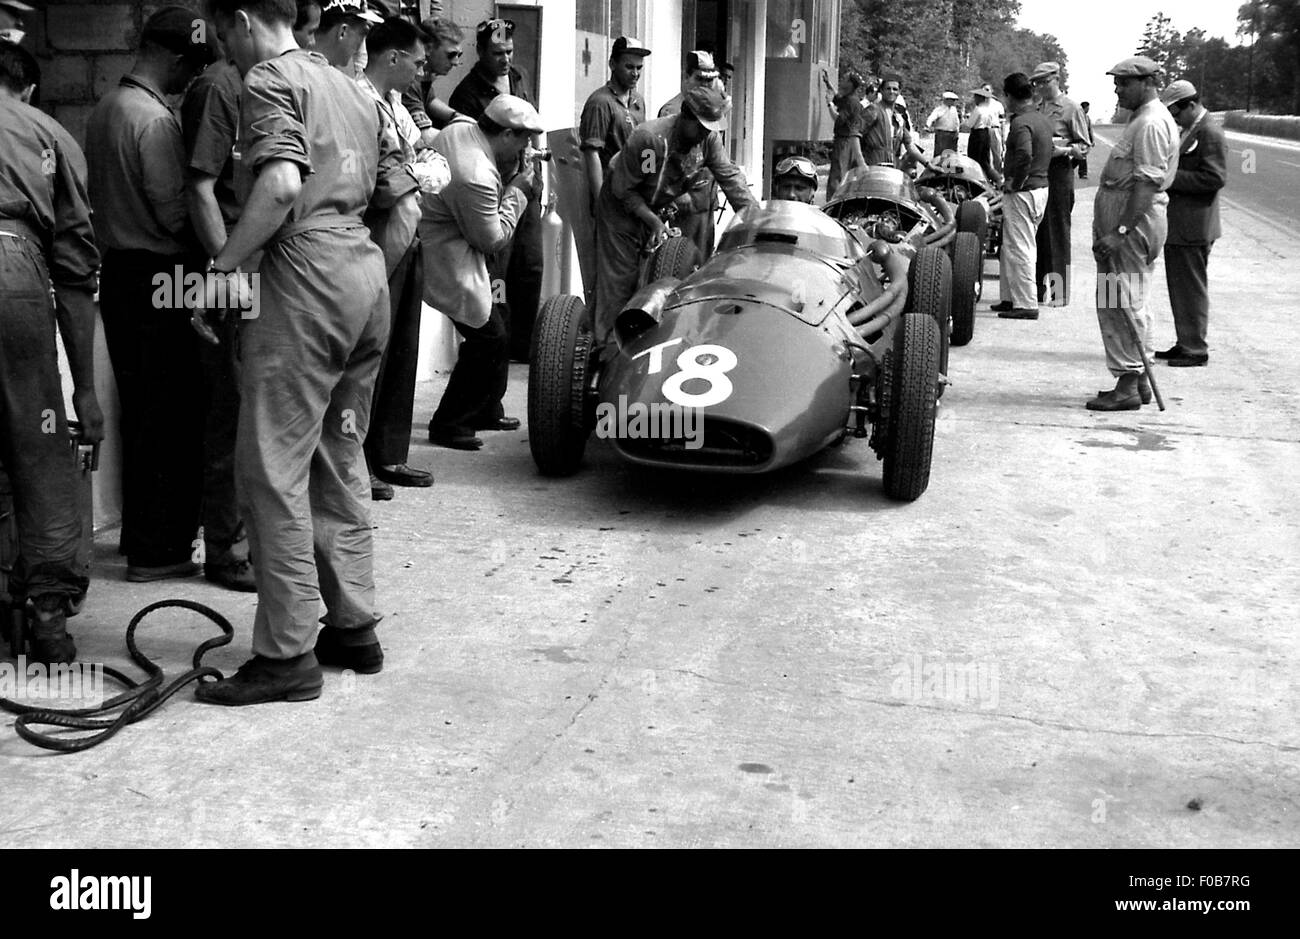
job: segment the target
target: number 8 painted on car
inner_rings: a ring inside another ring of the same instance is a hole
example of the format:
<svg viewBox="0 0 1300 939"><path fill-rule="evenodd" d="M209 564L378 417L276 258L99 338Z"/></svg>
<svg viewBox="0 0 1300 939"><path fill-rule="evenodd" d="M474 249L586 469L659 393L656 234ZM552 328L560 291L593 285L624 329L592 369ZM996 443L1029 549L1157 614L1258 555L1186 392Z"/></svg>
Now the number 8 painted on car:
<svg viewBox="0 0 1300 939"><path fill-rule="evenodd" d="M679 371L663 383L662 393L670 402L686 407L704 408L722 403L730 397L733 391L733 384L726 374L738 366L738 357L729 349L715 344L704 344L689 348L678 356L676 363ZM684 389L684 383L693 379L709 382L709 390L699 393L689 392Z"/></svg>

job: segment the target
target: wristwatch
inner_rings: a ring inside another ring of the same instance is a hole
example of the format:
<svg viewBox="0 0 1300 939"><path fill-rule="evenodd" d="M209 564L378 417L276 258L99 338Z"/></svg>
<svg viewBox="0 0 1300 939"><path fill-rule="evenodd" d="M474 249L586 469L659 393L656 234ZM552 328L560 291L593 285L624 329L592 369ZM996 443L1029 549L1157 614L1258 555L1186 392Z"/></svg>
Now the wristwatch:
<svg viewBox="0 0 1300 939"><path fill-rule="evenodd" d="M1125 237L1129 234L1131 230L1129 226L1120 223L1116 231L1121 237Z"/></svg>

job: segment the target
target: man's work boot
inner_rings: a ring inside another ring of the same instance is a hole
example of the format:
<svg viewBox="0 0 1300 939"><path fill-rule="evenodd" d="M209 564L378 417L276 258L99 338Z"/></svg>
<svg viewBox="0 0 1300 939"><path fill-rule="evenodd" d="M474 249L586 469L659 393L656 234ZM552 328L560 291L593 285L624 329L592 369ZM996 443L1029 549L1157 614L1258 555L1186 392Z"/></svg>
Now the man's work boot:
<svg viewBox="0 0 1300 939"><path fill-rule="evenodd" d="M251 562L247 559L236 558L220 563L204 562L204 576L208 581L231 590L243 592L256 592L256 587Z"/></svg>
<svg viewBox="0 0 1300 939"><path fill-rule="evenodd" d="M1139 386L1142 377L1140 373L1126 373L1119 376L1115 389L1109 392L1100 393L1095 398L1088 401L1085 406L1088 410L1105 412L1118 411L1139 410L1142 404Z"/></svg>
<svg viewBox="0 0 1300 939"><path fill-rule="evenodd" d="M168 565L156 566L128 565L126 579L131 582L150 582L167 579L191 577L201 572L201 565L190 561L186 561Z"/></svg>
<svg viewBox="0 0 1300 939"><path fill-rule="evenodd" d="M33 598L35 617L32 639L29 645L29 660L47 665L72 663L76 656L76 646L66 631L66 608L63 596L46 594Z"/></svg>
<svg viewBox="0 0 1300 939"><path fill-rule="evenodd" d="M1140 400L1143 405L1150 404L1154 395L1148 378L1144 372L1140 379L1138 387ZM1113 390L1102 389L1097 392L1098 397L1111 394Z"/></svg>
<svg viewBox="0 0 1300 939"><path fill-rule="evenodd" d="M375 674L382 670L384 656L373 627L345 630L326 625L320 630L314 652L318 661L323 666L349 669L361 674Z"/></svg>
<svg viewBox="0 0 1300 939"><path fill-rule="evenodd" d="M278 660L256 655L238 669L234 675L215 682L207 682L197 686L194 697L201 702L227 706L239 706L282 701L308 701L319 697L323 686L323 676L314 654L309 652L291 659Z"/></svg>

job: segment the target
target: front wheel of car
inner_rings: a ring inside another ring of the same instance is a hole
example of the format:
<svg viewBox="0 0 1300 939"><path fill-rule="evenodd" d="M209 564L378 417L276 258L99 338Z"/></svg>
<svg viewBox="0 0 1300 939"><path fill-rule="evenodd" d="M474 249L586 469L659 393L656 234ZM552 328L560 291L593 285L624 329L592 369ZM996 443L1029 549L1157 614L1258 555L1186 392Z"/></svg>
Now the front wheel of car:
<svg viewBox="0 0 1300 939"><path fill-rule="evenodd" d="M948 369L950 329L952 310L953 275L951 263L947 254L942 248L924 247L918 250L909 269L909 291L906 312L930 315L940 327L940 355L939 370L946 375ZM939 392L940 398L943 392L942 387Z"/></svg>
<svg viewBox="0 0 1300 939"><path fill-rule="evenodd" d="M593 363L593 336L589 327L585 305L579 297L561 294L546 301L535 323L529 375L527 412L530 450L541 474L551 476L571 476L580 466L592 425L589 419L588 389Z"/></svg>
<svg viewBox="0 0 1300 939"><path fill-rule="evenodd" d="M981 202L974 200L966 200L961 203L957 211L957 228L959 232L972 233L976 235L981 246L984 244L988 230L988 215L985 207Z"/></svg>
<svg viewBox="0 0 1300 939"><path fill-rule="evenodd" d="M950 342L952 346L964 346L972 340L975 326L975 316L982 263L981 243L975 233L961 232L956 235L953 247L952 304L952 324Z"/></svg>
<svg viewBox="0 0 1300 939"><path fill-rule="evenodd" d="M669 239L657 249L651 261L648 282L653 282L665 278L684 279L700 267L699 248L693 240L682 236L678 236Z"/></svg>
<svg viewBox="0 0 1300 939"><path fill-rule="evenodd" d="M884 378L890 383L888 421L884 451L884 491L889 498L901 501L914 501L927 490L930 476L935 426L941 337L938 324L932 316L909 312L903 316L896 331L890 366Z"/></svg>

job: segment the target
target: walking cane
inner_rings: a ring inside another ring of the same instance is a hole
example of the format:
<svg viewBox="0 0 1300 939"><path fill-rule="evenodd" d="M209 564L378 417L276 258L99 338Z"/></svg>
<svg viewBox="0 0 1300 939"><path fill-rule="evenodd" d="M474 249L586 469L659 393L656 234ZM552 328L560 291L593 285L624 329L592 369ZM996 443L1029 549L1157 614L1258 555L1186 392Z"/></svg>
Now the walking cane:
<svg viewBox="0 0 1300 939"><path fill-rule="evenodd" d="M1165 411L1166 407L1159 389L1154 372L1153 365L1146 352L1137 324L1128 308L1122 304L1117 304L1122 313L1131 335L1136 345L1143 364L1145 373L1160 411Z"/></svg>

